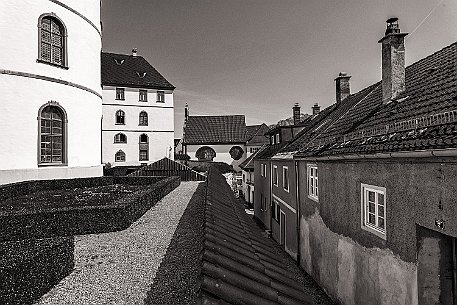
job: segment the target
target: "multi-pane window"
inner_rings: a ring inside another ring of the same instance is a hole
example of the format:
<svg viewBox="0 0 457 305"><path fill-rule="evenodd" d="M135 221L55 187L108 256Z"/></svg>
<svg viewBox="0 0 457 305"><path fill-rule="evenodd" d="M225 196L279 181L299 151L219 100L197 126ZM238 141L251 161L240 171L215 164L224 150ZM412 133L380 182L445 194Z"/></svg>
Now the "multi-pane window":
<svg viewBox="0 0 457 305"><path fill-rule="evenodd" d="M40 117L40 163L65 163L64 152L64 125L65 119L64 114L58 107L52 106L46 106L41 110Z"/></svg>
<svg viewBox="0 0 457 305"><path fill-rule="evenodd" d="M139 161L148 161L149 159L149 144L148 137L146 134L142 134L139 138Z"/></svg>
<svg viewBox="0 0 457 305"><path fill-rule="evenodd" d="M39 60L56 65L61 66L66 66L65 51L65 28L61 22L58 19L51 16L45 16L41 18L40 23L39 56Z"/></svg>
<svg viewBox="0 0 457 305"><path fill-rule="evenodd" d="M288 171L288 167L284 166L283 169L283 187L285 191L289 191L289 180Z"/></svg>
<svg viewBox="0 0 457 305"><path fill-rule="evenodd" d="M308 196L313 199L318 200L318 169L316 165L308 165L307 169L308 185Z"/></svg>
<svg viewBox="0 0 457 305"><path fill-rule="evenodd" d="M116 124L119 124L124 125L125 123L125 112L121 110L118 110L116 113L116 118L115 116Z"/></svg>
<svg viewBox="0 0 457 305"><path fill-rule="evenodd" d="M366 184L361 184L362 203L363 217L362 222L363 228L385 239L386 231L386 190L384 187L380 187Z"/></svg>
<svg viewBox="0 0 457 305"><path fill-rule="evenodd" d="M125 153L121 150L120 149L117 153L116 151L115 158L115 162L124 162L126 161L126 157Z"/></svg>
<svg viewBox="0 0 457 305"><path fill-rule="evenodd" d="M157 102L163 102L161 103L165 102L165 95L164 91L157 91Z"/></svg>
<svg viewBox="0 0 457 305"><path fill-rule="evenodd" d="M123 88L116 88L116 100L125 100L125 89Z"/></svg>
<svg viewBox="0 0 457 305"><path fill-rule="evenodd" d="M273 165L273 185L278 186L278 170L276 165Z"/></svg>
<svg viewBox="0 0 457 305"><path fill-rule="evenodd" d="M147 90L139 90L139 101L147 101Z"/></svg>
<svg viewBox="0 0 457 305"><path fill-rule="evenodd" d="M143 111L141 111L139 115L139 125L146 126L148 125L148 116L147 112Z"/></svg>
<svg viewBox="0 0 457 305"><path fill-rule="evenodd" d="M126 135L122 133L119 133L114 136L114 143L127 143L127 139Z"/></svg>

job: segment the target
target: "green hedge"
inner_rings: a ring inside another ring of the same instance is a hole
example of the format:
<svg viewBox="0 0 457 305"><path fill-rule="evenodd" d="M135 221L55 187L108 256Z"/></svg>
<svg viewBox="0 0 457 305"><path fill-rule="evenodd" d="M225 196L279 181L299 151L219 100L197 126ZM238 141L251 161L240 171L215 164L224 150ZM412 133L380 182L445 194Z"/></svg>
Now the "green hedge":
<svg viewBox="0 0 457 305"><path fill-rule="evenodd" d="M24 188L30 190L70 189L81 187L113 184L145 185L144 189L125 196L110 204L91 206L58 208L43 212L37 211L5 212L0 213L0 241L79 235L108 232L122 230L128 227L156 203L180 184L179 177L160 178L156 177L101 177L99 178L67 179L63 180L35 181L29 182L30 186ZM19 195L29 194L18 190L17 186L9 185L0 189L0 195L3 190L3 196L15 194ZM28 183L19 183L24 185Z"/></svg>

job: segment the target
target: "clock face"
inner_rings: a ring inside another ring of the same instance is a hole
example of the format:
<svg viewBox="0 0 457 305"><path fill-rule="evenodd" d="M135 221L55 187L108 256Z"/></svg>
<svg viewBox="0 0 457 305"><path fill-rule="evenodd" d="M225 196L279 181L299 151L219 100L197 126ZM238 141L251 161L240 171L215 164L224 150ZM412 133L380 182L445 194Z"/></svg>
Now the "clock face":
<svg viewBox="0 0 457 305"><path fill-rule="evenodd" d="M237 160L241 159L244 153L243 149L239 146L233 146L230 150L229 152L232 159Z"/></svg>

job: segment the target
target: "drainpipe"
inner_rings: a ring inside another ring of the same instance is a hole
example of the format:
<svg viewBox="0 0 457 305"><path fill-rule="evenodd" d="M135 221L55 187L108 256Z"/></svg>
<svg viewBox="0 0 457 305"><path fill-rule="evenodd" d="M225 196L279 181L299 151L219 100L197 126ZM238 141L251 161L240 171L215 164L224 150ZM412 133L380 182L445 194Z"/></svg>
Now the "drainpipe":
<svg viewBox="0 0 457 305"><path fill-rule="evenodd" d="M297 232L297 265L301 266L300 265L300 206L299 185L299 165L298 161L294 160L295 175L296 187L296 210L297 222L296 226Z"/></svg>
<svg viewBox="0 0 457 305"><path fill-rule="evenodd" d="M272 185L273 169L273 165L270 158L269 162L270 164L270 181L269 185L270 199L270 216L269 214L270 227L269 229L271 233L270 233L272 238L273 234L272 236Z"/></svg>

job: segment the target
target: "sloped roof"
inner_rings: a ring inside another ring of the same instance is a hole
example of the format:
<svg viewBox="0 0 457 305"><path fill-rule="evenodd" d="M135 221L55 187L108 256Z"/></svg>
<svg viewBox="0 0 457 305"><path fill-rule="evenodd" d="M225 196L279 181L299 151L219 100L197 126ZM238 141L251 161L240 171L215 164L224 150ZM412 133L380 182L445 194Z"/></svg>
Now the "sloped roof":
<svg viewBox="0 0 457 305"><path fill-rule="evenodd" d="M265 149L270 146L266 144L264 144L260 149L251 155L240 164L239 167L244 170L254 170L254 162L253 162L257 155L262 154L264 149Z"/></svg>
<svg viewBox="0 0 457 305"><path fill-rule="evenodd" d="M263 232L245 212L242 206L236 200L233 193L222 175L212 167L209 172L206 202L205 225L204 231L200 285L198 291L200 304L262 304L266 305L275 304L314 304L313 298L308 287L304 282L304 275L288 255L274 242L265 236ZM326 298L321 295L316 298Z"/></svg>
<svg viewBox="0 0 457 305"><path fill-rule="evenodd" d="M102 52L101 57L101 77L102 85L111 86L118 86L155 89L172 90L176 88L169 82L147 61L143 57L138 55L136 56L112 53Z"/></svg>
<svg viewBox="0 0 457 305"><path fill-rule="evenodd" d="M247 126L246 139L247 137L247 145L261 145L269 143L269 138L265 136L265 133L268 132L269 128L266 124L260 124L262 125L257 125Z"/></svg>
<svg viewBox="0 0 457 305"><path fill-rule="evenodd" d="M218 144L241 143L246 143L246 132L245 115L228 115L226 116L189 116L184 128L183 143L188 144Z"/></svg>

